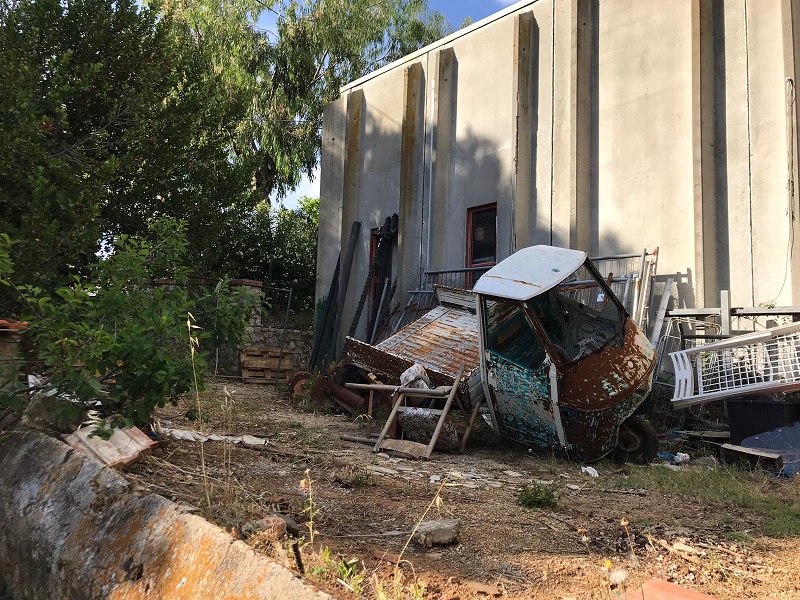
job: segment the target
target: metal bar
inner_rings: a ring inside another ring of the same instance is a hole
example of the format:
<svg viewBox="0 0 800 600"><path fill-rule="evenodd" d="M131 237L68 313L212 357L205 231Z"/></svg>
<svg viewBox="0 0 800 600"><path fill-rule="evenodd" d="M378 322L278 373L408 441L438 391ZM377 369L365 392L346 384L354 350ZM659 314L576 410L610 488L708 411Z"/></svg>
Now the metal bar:
<svg viewBox="0 0 800 600"><path fill-rule="evenodd" d="M645 252L641 254L639 253L624 254L616 255L611 255L595 257L590 257L590 260L594 262L606 260L621 260L633 258L639 258L654 255L651 253L647 253L645 249Z"/></svg>
<svg viewBox="0 0 800 600"><path fill-rule="evenodd" d="M325 309L318 329L315 333L315 337L309 361L308 370L313 371L322 364L320 359L325 356L321 354L325 336L330 326L330 322L334 309L334 298L338 293L338 285L340 276L341 258L341 252L340 252L333 275L329 289Z"/></svg>
<svg viewBox="0 0 800 600"><path fill-rule="evenodd" d="M625 278L625 283L621 300L623 305L627 312L628 308L628 300L630 288L630 284L634 274L628 274Z"/></svg>
<svg viewBox="0 0 800 600"><path fill-rule="evenodd" d="M731 335L731 294L730 290L721 290L720 295L720 322L722 335Z"/></svg>
<svg viewBox="0 0 800 600"><path fill-rule="evenodd" d="M551 363L549 371L549 374L551 386L551 397L553 408L554 425L555 425L557 435L562 448L568 449L569 445L567 441L561 417L561 411L558 399L558 372L555 364Z"/></svg>
<svg viewBox="0 0 800 600"><path fill-rule="evenodd" d="M672 286L673 288L674 278L669 277L666 282L664 291L657 313L652 336L651 342L654 348L658 348L659 340L661 336L661 332L665 315L671 294Z"/></svg>
<svg viewBox="0 0 800 600"><path fill-rule="evenodd" d="M462 365L458 372L451 390L441 414L439 420L429 443L423 455L423 458L429 459L442 429L448 413L454 399L458 391L458 386L460 385L465 369L465 365Z"/></svg>
<svg viewBox="0 0 800 600"><path fill-rule="evenodd" d="M425 271L422 273L426 276L431 275L448 274L469 273L467 272L488 271L491 267L486 267L476 267L457 269L433 270L429 271Z"/></svg>
<svg viewBox="0 0 800 600"><path fill-rule="evenodd" d="M344 267L342 271L342 278L337 299L337 305L336 309L337 313L334 323L333 334L329 350L326 356L332 358L336 358L336 350L338 343L338 336L344 309L344 303L346 298L352 266L361 225L361 221L354 221L352 225Z"/></svg>
<svg viewBox="0 0 800 600"><path fill-rule="evenodd" d="M800 315L800 307L796 306L787 306L783 307L750 307L732 308L731 311L733 316L758 316L781 315Z"/></svg>
<svg viewBox="0 0 800 600"><path fill-rule="evenodd" d="M371 344L375 337L382 313L383 306L390 280L386 277L374 321L372 330L370 335L366 342Z"/></svg>
<svg viewBox="0 0 800 600"><path fill-rule="evenodd" d="M695 317L720 316L721 308L682 308L680 309L673 309L667 312L667 316L672 317Z"/></svg>
<svg viewBox="0 0 800 600"><path fill-rule="evenodd" d="M393 392L398 392L409 396L424 397L446 397L450 392L450 386L429 389L406 387L400 387L382 384L370 384L346 383L345 387L349 389L382 391Z"/></svg>

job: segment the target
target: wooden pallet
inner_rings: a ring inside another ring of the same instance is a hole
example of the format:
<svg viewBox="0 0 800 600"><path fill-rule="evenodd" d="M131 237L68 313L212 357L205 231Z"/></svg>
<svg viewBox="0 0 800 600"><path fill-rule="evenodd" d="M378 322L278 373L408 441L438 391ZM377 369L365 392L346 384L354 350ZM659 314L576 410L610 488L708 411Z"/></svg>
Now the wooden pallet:
<svg viewBox="0 0 800 600"><path fill-rule="evenodd" d="M241 371L244 383L264 383L287 382L296 369L297 358L294 353L284 351L282 359L280 349L274 348L252 346L245 349L240 355Z"/></svg>

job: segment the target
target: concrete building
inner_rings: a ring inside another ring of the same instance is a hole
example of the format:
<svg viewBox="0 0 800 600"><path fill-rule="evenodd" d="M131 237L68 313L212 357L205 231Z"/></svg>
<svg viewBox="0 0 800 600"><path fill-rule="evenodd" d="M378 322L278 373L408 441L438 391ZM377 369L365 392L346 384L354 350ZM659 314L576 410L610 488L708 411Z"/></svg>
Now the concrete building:
<svg viewBox="0 0 800 600"><path fill-rule="evenodd" d="M339 98L324 109L317 303L323 307L340 250L345 249L353 220L362 223L339 335L346 334L369 270L372 231L393 213L399 214L399 235L392 265L399 285L395 298L418 285L423 271L492 264L524 246L543 243L587 250L592 255L635 252L660 246L659 274L679 273L678 302L685 306L719 306L719 289L731 289L733 305L800 304L800 232L796 231L798 159L798 113L795 84L800 64L800 0L529 0L520 2L344 87ZM363 339L367 319L361 319L358 335Z"/></svg>

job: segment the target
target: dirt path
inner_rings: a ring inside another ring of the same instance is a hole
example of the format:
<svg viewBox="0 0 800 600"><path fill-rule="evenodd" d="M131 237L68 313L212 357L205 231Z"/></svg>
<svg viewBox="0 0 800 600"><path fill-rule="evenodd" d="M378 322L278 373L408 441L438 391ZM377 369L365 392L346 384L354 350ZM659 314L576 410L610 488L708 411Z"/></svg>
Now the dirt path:
<svg viewBox="0 0 800 600"><path fill-rule="evenodd" d="M402 551L408 535L440 487L443 503L427 518L457 518L461 524L460 544L425 551L411 543L405 555L426 590L425 598L481 598L479 584L488 584L510 598L609 598L608 567L629 574L620 589L631 591L650 578L659 577L715 596L719 600L747 598L800 599L800 543L797 538L779 539L761 536L764 513L744 508L735 502L711 501L674 491L631 488L632 467L605 462L595 465L601 476L595 479L581 474L580 465L510 446L485 429L474 435L475 445L462 455L435 453L431 461L421 462L371 452L367 446L340 441L341 434L363 434L362 426L338 415L302 412L272 387L225 384L229 398L220 384L204 395L203 404L209 418L204 431L264 436L270 443L262 450L214 442L203 444L213 507L202 509L208 518L227 528L246 533L259 518L274 511L294 514L304 534L306 494L299 484L309 468L316 508L316 546L327 546L334 554L361 559L367 572L386 569L375 556ZM194 507L205 506L198 442L165 439L161 452L131 467L126 475L143 487ZM517 505L520 486L537 481L555 492L559 502L554 509L532 510ZM197 429L197 424L185 420L182 409L169 407L160 414L161 426ZM776 493L799 495L798 483L777 480L763 484L776 487ZM332 593L347 593L334 585Z"/></svg>

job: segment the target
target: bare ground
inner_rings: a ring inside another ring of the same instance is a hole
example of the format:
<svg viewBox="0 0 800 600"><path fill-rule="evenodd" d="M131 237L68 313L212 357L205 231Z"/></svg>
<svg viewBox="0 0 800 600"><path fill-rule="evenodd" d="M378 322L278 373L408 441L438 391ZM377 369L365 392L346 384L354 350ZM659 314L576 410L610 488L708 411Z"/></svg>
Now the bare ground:
<svg viewBox="0 0 800 600"><path fill-rule="evenodd" d="M270 441L263 450L210 441L202 445L206 467L206 485L202 473L199 443L165 438L160 451L127 469L126 476L143 488L196 508L209 519L245 538L257 528L258 519L274 511L293 514L307 540L307 492L299 486L309 469L315 509L315 543L303 552L316 557L325 545L334 557L357 558L368 576L388 577L393 567L379 557L400 554L413 527L441 487L442 506L434 506L427 518L455 518L461 522L461 543L426 551L412 543L403 556L405 576L425 587L424 598L482 598L487 591L518 598L609 598L609 568L629 573L618 590L630 599L641 583L656 576L726 600L746 598L800 599L800 540L796 537L764 537L770 512L739 501L683 489L660 486L644 489L637 487L653 467L634 467L605 462L595 465L601 476L595 479L581 474L580 465L508 444L485 428L478 430L464 455L437 453L427 463L374 453L368 446L341 441L341 434L364 435L363 424L339 415L308 413L292 403L278 387L218 383L202 396L202 406L208 417L204 432L260 435ZM525 509L516 502L521 485L538 481L554 490L559 502L554 509ZM760 478L756 482L768 496L800 501L800 480ZM164 427L198 429L198 424L183 418L188 406L162 409L159 419ZM311 578L337 596L353 597L333 576L318 573ZM296 569L295 561L266 544L267 550ZM366 597L375 596L369 585L363 585Z"/></svg>

